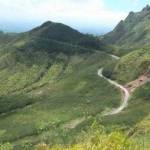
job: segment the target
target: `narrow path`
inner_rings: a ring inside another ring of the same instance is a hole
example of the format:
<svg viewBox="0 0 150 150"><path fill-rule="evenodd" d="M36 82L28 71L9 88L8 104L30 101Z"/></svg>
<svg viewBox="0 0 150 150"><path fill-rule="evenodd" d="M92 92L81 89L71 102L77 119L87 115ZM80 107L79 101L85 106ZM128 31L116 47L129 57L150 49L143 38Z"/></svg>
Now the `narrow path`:
<svg viewBox="0 0 150 150"><path fill-rule="evenodd" d="M122 103L118 108L114 109L111 111L104 114L104 116L117 114L121 112L126 106L127 108L129 98L130 96L129 91L123 86L114 81L112 81L112 80L105 77L102 72L103 72L103 68L102 68L98 70L98 75L106 80L111 84L116 86L117 87L121 90L123 94Z"/></svg>
<svg viewBox="0 0 150 150"><path fill-rule="evenodd" d="M86 119L86 117L82 117L80 118L79 118L72 120L69 122L63 125L65 126L62 127L69 129L73 129L78 125L85 121Z"/></svg>
<svg viewBox="0 0 150 150"><path fill-rule="evenodd" d="M130 95L133 91L132 87L133 88L134 86L134 90L138 87L150 81L150 76L142 77L144 76L139 77L137 80L133 81L130 83L126 85L125 86L121 85L115 81L112 80L108 78L103 75L103 68L99 69L97 73L98 73L98 77L99 75L100 77L105 79L106 80L111 84L115 86L121 90L122 92L122 101L121 105L117 108L115 108L110 111L103 114L102 116L106 116L118 114L128 106L128 102L130 97ZM74 128L86 120L88 119L84 117L80 118L78 118L74 120L72 120L68 123L65 124L64 127L69 129L73 129ZM121 59L120 58L120 57L110 54L109 55L109 56L117 60ZM135 86L135 82L136 84L138 79L138 83L139 82L141 83L137 85L137 83ZM132 92L131 90L132 88Z"/></svg>
<svg viewBox="0 0 150 150"><path fill-rule="evenodd" d="M105 115L103 116L116 114L122 111L127 105L129 97L129 93L128 92L125 88L114 81L111 80L106 78L107 77L104 77L102 73L103 69L104 68L102 68L98 70L98 75L103 78L110 82L112 84L118 87L123 91L124 91L125 94L124 95L123 103L122 104L119 108L112 110L112 111L105 114L103 114ZM86 117L83 117L79 118L72 120L65 124L64 125L63 127L67 129L73 129L75 128L80 124L86 120ZM117 60L121 59L120 58L120 57L110 54L108 54L109 56ZM89 116L88 118L90 118Z"/></svg>
<svg viewBox="0 0 150 150"><path fill-rule="evenodd" d="M115 55L110 54L109 56L110 56L115 59L118 60L121 58Z"/></svg>

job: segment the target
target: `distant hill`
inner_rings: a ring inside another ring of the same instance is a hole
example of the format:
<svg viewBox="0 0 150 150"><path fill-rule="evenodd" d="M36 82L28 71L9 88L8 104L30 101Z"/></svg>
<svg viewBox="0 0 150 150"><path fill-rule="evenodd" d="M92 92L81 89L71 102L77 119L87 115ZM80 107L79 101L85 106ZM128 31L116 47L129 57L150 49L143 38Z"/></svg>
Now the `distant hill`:
<svg viewBox="0 0 150 150"><path fill-rule="evenodd" d="M29 34L32 36L40 37L44 38L51 39L63 42L74 43L75 45L79 39L84 37L85 36L77 31L78 30L73 29L70 27L61 23L56 23L49 21L42 24L42 25L38 27L33 29L34 30L29 31Z"/></svg>
<svg viewBox="0 0 150 150"><path fill-rule="evenodd" d="M5 33L1 31L0 32L0 45L3 45L8 43L14 39L15 37L16 39L17 34L15 33Z"/></svg>
<svg viewBox="0 0 150 150"><path fill-rule="evenodd" d="M130 12L126 19L119 22L119 23L112 32L109 33L105 35L104 36L102 40L106 43L112 45L114 48L114 53L118 54L118 55L122 56L121 58L116 65L115 67L115 64L109 66L109 67L111 71L106 71L108 75L113 74L113 76L112 77L124 83L126 83L133 80L137 78L148 70L150 66L150 6L148 5L142 9L142 11L136 13L132 12Z"/></svg>
<svg viewBox="0 0 150 150"><path fill-rule="evenodd" d="M82 148L81 141L87 140L84 137L90 137L91 148L95 147L101 148L100 142L103 137L104 141L103 146L108 145L115 141L116 145L113 149L120 148L120 142L124 149L126 137L119 134L119 130L129 133L131 126L134 130L134 126L146 116L149 112L150 105L149 100L149 92L150 88L149 84L143 86L138 89L131 99L130 105L119 114L101 117L106 112L118 107L121 101L121 94L119 90L104 79L97 75L97 70L104 67L104 72L108 77L112 77L118 81L126 83L135 79L142 74L149 72L150 60L150 46L143 46L149 44L148 37L143 34L144 39L140 37L138 42L134 42L135 34L129 35L132 30L135 31L138 37L143 31L142 21L133 18L142 18L145 24L146 17L138 17L149 13L149 5L138 14L132 12L125 21L121 21L114 31L106 35L103 40L107 43L112 44L120 48L129 48L138 46L138 48L119 59L115 59L108 53L113 51L113 46L109 47L96 37L89 35L83 34L63 24L49 21L34 29L25 33L13 34L0 32L0 149L11 149L9 143L11 143L15 150L35 149L35 145L44 146L39 148L50 149L45 146L44 142L50 146L64 144L64 146L69 145L74 145L79 141L79 149L87 148L87 144ZM98 128L101 123L105 125L108 135L102 130ZM90 135L95 129L100 137L96 134ZM115 134L109 133L116 128ZM149 31L148 24L144 26ZM66 124L73 127L66 128ZM128 36L128 41L125 41L127 34ZM140 28L135 27L139 24ZM97 137L100 141L97 143ZM128 150L130 147L126 145ZM122 51L119 48L118 52ZM147 138L149 142L149 135ZM137 45L143 43L139 46Z"/></svg>
<svg viewBox="0 0 150 150"><path fill-rule="evenodd" d="M101 47L105 45L103 44L102 44L98 38L94 37L91 35L86 34L86 35L81 33L74 29L68 26L61 23L56 23L49 21L47 22L46 22L40 26L30 31L29 32L29 36L42 38L51 39L58 41L72 44L77 45L79 45L87 48L91 48L98 49L103 48Z"/></svg>
<svg viewBox="0 0 150 150"><path fill-rule="evenodd" d="M56 23L48 21L49 22L46 22L40 26L35 28L30 31L24 33L14 34L0 32L0 48L1 56L5 56L0 62L2 63L0 64L1 68L3 68L7 66L12 66L11 60L12 61L13 59L13 62L17 63L18 61L25 64L30 62L31 65L33 65L34 57L41 57L46 54L47 59L51 59L53 54L53 57L59 55L59 53L63 53L68 56L71 55L75 54L90 53L95 51L96 50L100 50L104 51L107 47L103 44L101 43L99 39L93 36L83 34L72 28L66 25L60 23Z"/></svg>
<svg viewBox="0 0 150 150"><path fill-rule="evenodd" d="M28 83L32 84L37 81L44 76L44 72L51 68L52 65L56 63L63 63L64 67L68 64L70 57L76 55L83 55L81 54L87 55L92 54L96 52L96 50L105 51L105 45L100 42L96 37L89 35L85 35L70 27L60 23L56 23L48 21L40 26L35 28L30 31L23 33L14 34L10 33L6 33L0 32L0 74L5 74L4 77L8 76L5 82L3 79L4 85L1 82L2 88L1 94L7 93L11 91L14 91L21 88L25 88L28 84ZM19 77L21 72L21 76L26 78L26 76L32 77L36 71L36 77L31 83L30 79L26 80L26 79L23 80ZM8 86L6 82L11 82L14 83L16 79L7 79L10 78L16 78L17 84L14 88L11 88L11 83L7 83L9 84ZM30 75L28 72L30 69ZM58 58L60 56L63 58ZM5 73L3 72L5 69Z"/></svg>
<svg viewBox="0 0 150 150"><path fill-rule="evenodd" d="M135 12L130 12L126 19L121 21L120 22L115 28L113 31L105 35L103 39L106 43L110 44L114 44L118 46L120 49L131 50L137 48L144 47L142 46L150 45L149 40L150 42L150 7L148 4L142 11L134 13Z"/></svg>

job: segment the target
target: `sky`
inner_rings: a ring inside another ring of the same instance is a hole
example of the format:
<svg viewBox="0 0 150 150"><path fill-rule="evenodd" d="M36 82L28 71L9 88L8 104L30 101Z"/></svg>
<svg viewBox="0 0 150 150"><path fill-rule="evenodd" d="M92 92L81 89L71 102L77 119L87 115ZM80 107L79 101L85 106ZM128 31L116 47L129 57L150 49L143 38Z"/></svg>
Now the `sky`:
<svg viewBox="0 0 150 150"><path fill-rule="evenodd" d="M60 22L68 25L84 33L99 34L103 34L112 30L116 26L118 22L126 17L130 11L139 11L148 4L150 4L150 0L0 0L0 30L7 32L23 32L35 27L39 25L48 20L56 22Z"/></svg>

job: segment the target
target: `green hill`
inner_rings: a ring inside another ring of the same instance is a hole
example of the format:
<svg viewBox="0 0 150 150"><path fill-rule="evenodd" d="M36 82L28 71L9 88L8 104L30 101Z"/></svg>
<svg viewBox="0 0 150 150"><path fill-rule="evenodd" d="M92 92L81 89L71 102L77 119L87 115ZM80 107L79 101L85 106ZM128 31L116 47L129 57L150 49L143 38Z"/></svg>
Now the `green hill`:
<svg viewBox="0 0 150 150"><path fill-rule="evenodd" d="M143 47L149 45L150 35L150 25L149 27L150 21L150 7L148 4L142 11L138 12L130 12L130 13L125 20L120 21L120 22L115 28L113 31L105 35L103 39L106 43L110 44L114 44L118 46L121 50L120 53L126 53L130 51L130 50L134 50L135 48L139 48L138 49Z"/></svg>
<svg viewBox="0 0 150 150"><path fill-rule="evenodd" d="M88 35L83 34L72 28L66 25L60 23L56 23L48 21L49 22L46 22L40 26L34 29L29 32L29 36L42 38L51 39L62 42L69 43L75 45L79 45L88 48L102 49L103 46L106 46L100 42L99 39L91 35L86 34Z"/></svg>
<svg viewBox="0 0 150 150"><path fill-rule="evenodd" d="M117 126L117 128L120 128L126 132L128 137L133 138L135 141L134 145L138 146L135 148L130 148L134 150L139 149L149 150L150 146L150 141L149 143L150 135L150 109L149 111L150 103L149 104L150 96L150 84L148 81L147 83L143 85L138 88L132 93L131 94L131 98L130 96L128 107L124 109L121 113L113 116L108 116L103 118L102 121L103 125L110 130L111 125L112 127ZM141 75L150 76L150 51L149 46L146 47L142 48L131 52L122 57L121 57L119 61L112 64L107 64L104 71L106 76L110 77L124 85L139 78ZM143 80L142 77L141 80ZM134 89L134 84L133 87Z"/></svg>
<svg viewBox="0 0 150 150"><path fill-rule="evenodd" d="M116 61L111 57L100 50L104 51L103 44L99 43L99 40L94 37L82 34L75 30L62 24L48 22L43 24L43 25L28 32L19 34L6 44L1 45L0 52L0 131L0 143L5 143L9 142L14 145L14 150L24 150L28 145L31 149L35 145L42 141L51 144L57 144L61 143L72 142L81 131L85 125L81 125L78 129L67 129L63 126L71 121L78 120L89 117L93 119L95 115L100 114L105 110L105 107L118 107L120 100L120 92L106 81L97 75L97 71L100 67L104 67L109 62ZM100 46L96 52L95 47L95 40ZM68 140L64 141L64 136L68 133ZM107 94L108 90L110 94Z"/></svg>
<svg viewBox="0 0 150 150"><path fill-rule="evenodd" d="M117 64L114 69L113 73L115 78L120 81L124 83L127 83L136 79L141 75L145 74L150 68L150 48L149 46L138 50L136 50L122 57Z"/></svg>
<svg viewBox="0 0 150 150"><path fill-rule="evenodd" d="M0 47L3 45L7 44L13 40L13 39L17 37L17 34L15 33L5 33L1 31L0 32Z"/></svg>
<svg viewBox="0 0 150 150"><path fill-rule="evenodd" d="M149 28L150 20L150 6L147 5L142 11L137 13L131 12L125 20L120 22L114 30L103 37L103 41L108 44L112 44L114 48L114 53L118 54L118 55L122 56L119 61L110 64L108 63L104 69L105 75L116 80L121 83L125 84L138 79L141 75L150 76L150 48L149 44L150 36L150 26ZM150 147L150 141L149 143L150 135L150 117L149 102L150 96L149 94L150 86L149 82L148 82L135 90L131 95L129 102L128 107L119 114L112 116L103 117L102 122L105 127L110 129L110 126L114 127L121 128L127 132L128 136L133 138L138 146L139 147L134 149L141 149L148 150ZM133 87L134 89L134 84Z"/></svg>
<svg viewBox="0 0 150 150"><path fill-rule="evenodd" d="M111 145L111 150L132 149L133 144L135 149L149 147L149 135L150 137L149 117L150 113L149 108L149 91L150 89L149 82L135 90L131 95L128 107L118 114L109 116L103 116L104 112L120 105L121 95L120 91L103 78L97 75L98 68L104 68L105 75L123 84L127 83L138 78L141 74L149 73L150 61L150 50L148 45L149 37L149 21L150 7L146 6L141 12L135 13L131 12L125 21L121 21L117 27L110 33L104 36L103 40L99 40L98 38L90 35L83 34L63 24L49 21L30 31L18 34L0 33L0 149L12 150L12 144L15 150L32 150L37 146L36 150L61 149L72 149L76 150L91 149L109 149ZM112 52L115 45L119 49L114 49L114 51L121 55L126 54L118 60L111 56L108 52ZM146 139L146 144L141 146L143 139ZM96 127L92 124L96 120L97 124ZM135 141L142 141L139 146ZM109 46L101 41L113 45ZM100 127L102 123L104 127ZM89 127L92 125L92 129Z"/></svg>

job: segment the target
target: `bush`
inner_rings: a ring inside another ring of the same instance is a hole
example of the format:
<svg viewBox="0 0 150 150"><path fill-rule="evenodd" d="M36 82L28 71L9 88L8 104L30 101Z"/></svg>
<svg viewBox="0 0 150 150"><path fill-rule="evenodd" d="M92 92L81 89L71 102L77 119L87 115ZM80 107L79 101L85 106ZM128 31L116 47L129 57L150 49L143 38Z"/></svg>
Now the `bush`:
<svg viewBox="0 0 150 150"><path fill-rule="evenodd" d="M13 145L9 144L11 143L6 143L4 144L0 144L0 150L13 150Z"/></svg>
<svg viewBox="0 0 150 150"><path fill-rule="evenodd" d="M86 134L85 132L82 138L75 144L68 146L65 147L61 145L57 145L51 148L49 148L49 146L45 144L44 145L42 144L41 146L41 144L36 147L36 150L131 150L131 146L133 150L133 143L131 139L126 137L126 135L118 131L114 132L113 132L109 134L106 133L104 128L96 124L94 124Z"/></svg>
<svg viewBox="0 0 150 150"><path fill-rule="evenodd" d="M35 147L35 150L49 150L49 146L47 144L43 143L39 144Z"/></svg>

